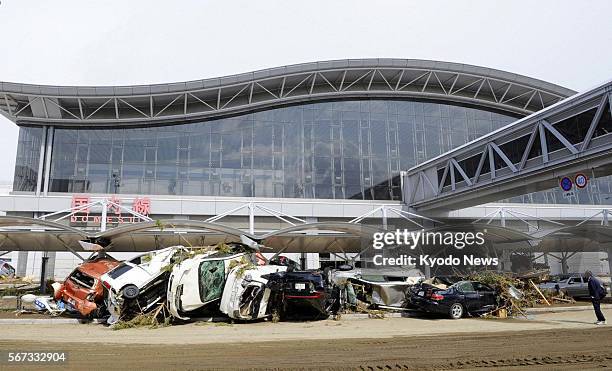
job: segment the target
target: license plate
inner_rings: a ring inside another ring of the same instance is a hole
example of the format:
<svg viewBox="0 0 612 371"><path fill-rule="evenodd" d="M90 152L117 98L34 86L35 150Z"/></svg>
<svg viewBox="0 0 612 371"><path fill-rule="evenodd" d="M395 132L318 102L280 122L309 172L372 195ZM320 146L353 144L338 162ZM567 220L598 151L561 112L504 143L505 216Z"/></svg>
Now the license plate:
<svg viewBox="0 0 612 371"><path fill-rule="evenodd" d="M422 297L423 295L424 297L424 291L419 291L417 295Z"/></svg>
<svg viewBox="0 0 612 371"><path fill-rule="evenodd" d="M305 290L306 288L306 284L304 283L296 283L295 285L295 289L300 290Z"/></svg>
<svg viewBox="0 0 612 371"><path fill-rule="evenodd" d="M35 299L34 304L39 310L44 310L46 308L45 304L37 299Z"/></svg>

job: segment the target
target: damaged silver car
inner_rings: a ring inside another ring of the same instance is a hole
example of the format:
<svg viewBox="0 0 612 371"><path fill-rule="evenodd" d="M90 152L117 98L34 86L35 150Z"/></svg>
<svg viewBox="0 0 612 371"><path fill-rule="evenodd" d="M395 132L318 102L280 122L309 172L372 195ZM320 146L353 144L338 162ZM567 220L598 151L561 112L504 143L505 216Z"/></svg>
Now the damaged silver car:
<svg viewBox="0 0 612 371"><path fill-rule="evenodd" d="M340 288L340 300L343 306L352 306L356 305L358 301L364 302L372 308L395 309L404 309L407 296L411 287L424 278L423 272L415 268L389 269L391 268L353 268L349 266L345 266L340 269L331 271L330 276L333 283Z"/></svg>

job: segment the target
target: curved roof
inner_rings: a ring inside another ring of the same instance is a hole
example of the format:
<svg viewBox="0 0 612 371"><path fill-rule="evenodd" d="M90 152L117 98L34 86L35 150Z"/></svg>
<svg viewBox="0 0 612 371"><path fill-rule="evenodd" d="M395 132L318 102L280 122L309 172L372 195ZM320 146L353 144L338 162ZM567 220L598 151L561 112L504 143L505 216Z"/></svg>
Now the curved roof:
<svg viewBox="0 0 612 371"><path fill-rule="evenodd" d="M104 238L107 251L122 252L144 252L175 245L200 246L210 245L222 242L240 242L243 235L255 240L263 242L268 248L263 252L362 252L364 242L371 238L373 233L380 231L377 227L342 222L330 223L313 223L290 226L274 232L257 235L221 224L195 220L170 219L138 223L116 227L103 232L91 233L53 222L24 217L0 216L0 246L3 250L18 251L63 251L68 250L74 253L84 251L79 241L86 240L100 243Z"/></svg>
<svg viewBox="0 0 612 371"><path fill-rule="evenodd" d="M186 245L201 246L210 245L222 242L240 242L240 235L250 235L238 229L220 224L196 220L165 219L157 221L143 222L116 227L96 235L96 239L104 238L110 240L110 244L106 249L114 251L122 251L143 252L175 245Z"/></svg>
<svg viewBox="0 0 612 371"><path fill-rule="evenodd" d="M612 241L612 226L585 224L572 226L561 228L553 231L543 236L537 247L541 251L555 252L568 251L572 252L581 251L604 251Z"/></svg>
<svg viewBox="0 0 612 371"><path fill-rule="evenodd" d="M100 233L95 237L100 238L107 238L111 239L125 236L133 233L146 231L149 230L155 230L159 233L166 231L174 233L176 229L183 229L187 228L205 230L213 232L220 233L239 238L242 235L248 234L238 229L220 224L197 220L167 219L162 219L164 220L142 222L116 227Z"/></svg>
<svg viewBox="0 0 612 371"><path fill-rule="evenodd" d="M48 86L0 82L0 112L18 124L58 123L64 125L135 125L183 122L189 120L207 119L298 103L345 99L383 98L394 99L421 99L476 106L521 115L526 115L551 105L575 93L571 90L543 81L499 70L463 64L422 60L392 59L352 59L308 63L274 68L217 78L177 83L127 86Z"/></svg>
<svg viewBox="0 0 612 371"><path fill-rule="evenodd" d="M68 250L73 252L78 251L82 251L79 241L87 237L87 233L76 228L50 221L25 217L13 216L0 216L0 248L4 251L63 251Z"/></svg>
<svg viewBox="0 0 612 371"><path fill-rule="evenodd" d="M51 221L40 219L36 219L28 217L14 216L11 215L7 216L0 216L0 229L11 227L17 227L35 229L41 231L59 231L67 233L72 233L86 238L87 233L79 229L66 225Z"/></svg>
<svg viewBox="0 0 612 371"><path fill-rule="evenodd" d="M511 228L489 224L481 223L463 223L459 224L450 224L432 228L427 230L427 232L479 232L484 233L484 238L487 243L501 244L508 243L525 242L533 240L533 237L525 233Z"/></svg>

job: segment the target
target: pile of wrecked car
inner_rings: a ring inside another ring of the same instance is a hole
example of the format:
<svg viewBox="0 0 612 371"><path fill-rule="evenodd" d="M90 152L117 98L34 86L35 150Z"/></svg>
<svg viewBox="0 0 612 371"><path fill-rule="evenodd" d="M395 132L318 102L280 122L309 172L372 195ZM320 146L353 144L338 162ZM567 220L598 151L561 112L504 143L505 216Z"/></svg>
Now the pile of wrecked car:
<svg viewBox="0 0 612 371"><path fill-rule="evenodd" d="M537 294L522 294L530 285L496 274L466 277L435 277L426 279L420 270L414 268L374 269L343 265L335 269L299 270L297 263L283 256L277 256L263 263L257 247L240 243L222 243L214 246L200 247L173 246L149 252L123 262L118 261L101 251L80 265L61 283L53 283L54 293L52 298L37 297L32 300L39 309L56 315L67 312L86 320L100 319L109 324L128 321L148 313L165 313L176 322L221 315L233 320L248 321L265 319L280 320L306 319L315 320L350 312L391 311L416 311L440 314L455 319L467 316L489 315L504 311L512 315L522 312L521 306Z"/></svg>
<svg viewBox="0 0 612 371"><path fill-rule="evenodd" d="M37 297L35 303L38 309L49 312L55 315L66 312L87 320L104 318L108 325L129 320L163 306L175 320L187 320L208 314L221 313L232 319L246 321L273 317L277 319L314 319L327 318L339 308L333 285L323 271L298 271L296 263L282 256L272 259L265 265L258 265L257 250L242 243L229 243L205 247L174 246L146 253L127 261L120 262L101 251L74 269L62 283L57 282L52 285L54 291L53 298Z"/></svg>

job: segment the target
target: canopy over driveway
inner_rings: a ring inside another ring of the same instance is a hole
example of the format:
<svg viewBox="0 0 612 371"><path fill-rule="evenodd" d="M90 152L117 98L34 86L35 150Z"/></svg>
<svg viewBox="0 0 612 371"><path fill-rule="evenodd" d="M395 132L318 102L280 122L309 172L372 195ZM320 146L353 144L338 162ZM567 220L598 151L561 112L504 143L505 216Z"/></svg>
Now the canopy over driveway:
<svg viewBox="0 0 612 371"><path fill-rule="evenodd" d="M612 226L588 224L581 225L562 228L546 235L542 238L536 247L537 251L548 252L591 252L606 251L612 247Z"/></svg>
<svg viewBox="0 0 612 371"><path fill-rule="evenodd" d="M215 222L171 219L138 223L117 227L101 232L82 230L55 222L18 216L0 216L0 251L59 251L84 252L78 241L96 242L114 252L143 252L174 245L197 246L211 245L221 242L239 242L243 235L268 247L264 252L279 253L360 253L370 247L373 234L384 231L378 227L346 222L325 222L300 224L264 234L254 234ZM482 232L488 245L500 249L518 250L527 249L537 252L582 251L605 251L612 246L612 226L586 224L558 229L544 236L535 236L509 228L488 224L471 223L469 224L447 224L426 230L426 232Z"/></svg>
<svg viewBox="0 0 612 371"><path fill-rule="evenodd" d="M221 242L240 242L243 235L268 247L264 252L331 252L358 253L368 246L374 233L381 230L374 227L351 223L310 223L297 225L260 235L246 232L239 229L216 223L194 220L185 220L171 219L137 223L110 229L104 232L89 232L53 222L38 219L10 216L0 216L0 249L11 251L61 251L84 252L78 241L95 242L114 252L144 252L174 245L197 246L211 245Z"/></svg>
<svg viewBox="0 0 612 371"><path fill-rule="evenodd" d="M75 228L50 221L25 217L11 216L0 216L0 250L9 251L77 251L82 250L78 241L88 238L86 232Z"/></svg>

